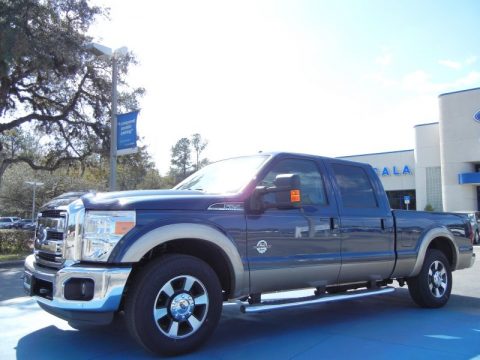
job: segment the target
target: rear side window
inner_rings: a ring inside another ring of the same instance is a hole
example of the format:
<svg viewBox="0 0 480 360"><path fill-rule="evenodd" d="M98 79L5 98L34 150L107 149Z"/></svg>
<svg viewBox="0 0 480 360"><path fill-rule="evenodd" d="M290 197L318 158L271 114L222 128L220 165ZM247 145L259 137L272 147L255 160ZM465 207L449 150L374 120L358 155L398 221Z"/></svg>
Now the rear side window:
<svg viewBox="0 0 480 360"><path fill-rule="evenodd" d="M335 176L336 181L339 187L343 205L346 208L378 208L378 204L373 187L364 169L360 167L350 165L332 164L332 166Z"/></svg>

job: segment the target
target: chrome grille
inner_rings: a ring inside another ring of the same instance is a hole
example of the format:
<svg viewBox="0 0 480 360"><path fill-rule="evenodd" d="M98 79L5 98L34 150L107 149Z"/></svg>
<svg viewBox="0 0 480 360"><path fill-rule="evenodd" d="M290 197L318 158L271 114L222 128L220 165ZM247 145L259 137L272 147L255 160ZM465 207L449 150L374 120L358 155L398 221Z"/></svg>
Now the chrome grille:
<svg viewBox="0 0 480 360"><path fill-rule="evenodd" d="M63 242L65 237L67 218L67 212L63 210L46 210L39 213L35 242L35 255L38 263L47 267L60 268L63 262L62 256Z"/></svg>
<svg viewBox="0 0 480 360"><path fill-rule="evenodd" d="M64 232L54 231L47 231L47 235L49 239L60 240L64 241Z"/></svg>
<svg viewBox="0 0 480 360"><path fill-rule="evenodd" d="M63 210L45 210L41 212L41 216L44 218L58 218L63 216L61 215L65 216L65 211Z"/></svg>

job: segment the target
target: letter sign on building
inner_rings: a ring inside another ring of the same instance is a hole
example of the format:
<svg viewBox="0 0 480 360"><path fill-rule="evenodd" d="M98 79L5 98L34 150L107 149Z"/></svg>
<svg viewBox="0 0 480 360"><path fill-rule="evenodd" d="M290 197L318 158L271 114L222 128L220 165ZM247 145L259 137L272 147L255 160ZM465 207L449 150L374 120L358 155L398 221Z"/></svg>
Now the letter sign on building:
<svg viewBox="0 0 480 360"><path fill-rule="evenodd" d="M412 175L411 171L408 165L405 165L403 171L403 175Z"/></svg>

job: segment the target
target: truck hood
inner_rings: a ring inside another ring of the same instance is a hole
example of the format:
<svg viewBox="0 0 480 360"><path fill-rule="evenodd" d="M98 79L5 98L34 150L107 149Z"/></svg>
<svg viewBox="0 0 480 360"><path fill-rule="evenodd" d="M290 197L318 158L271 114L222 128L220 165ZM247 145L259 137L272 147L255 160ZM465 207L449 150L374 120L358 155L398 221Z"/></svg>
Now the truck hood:
<svg viewBox="0 0 480 360"><path fill-rule="evenodd" d="M86 209L91 210L204 210L213 204L224 201L227 198L223 195L215 195L205 194L201 191L187 190L139 190L137 191L129 191L98 193L90 193L82 196L82 200Z"/></svg>

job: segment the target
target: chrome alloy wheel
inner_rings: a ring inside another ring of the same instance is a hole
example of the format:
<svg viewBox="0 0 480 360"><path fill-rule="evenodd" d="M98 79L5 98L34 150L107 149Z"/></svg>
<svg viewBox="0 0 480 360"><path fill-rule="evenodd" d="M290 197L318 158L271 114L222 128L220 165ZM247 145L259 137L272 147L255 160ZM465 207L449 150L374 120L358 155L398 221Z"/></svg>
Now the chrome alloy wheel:
<svg viewBox="0 0 480 360"><path fill-rule="evenodd" d="M153 314L155 322L158 328L163 334L172 339L179 339L187 337L193 334L200 328L206 317L209 304L207 291L203 283L195 277L187 275L182 275L169 280L160 290L156 297L153 309Z"/></svg>
<svg viewBox="0 0 480 360"><path fill-rule="evenodd" d="M448 283L447 271L443 263L439 261L435 261L429 266L428 277L428 285L431 292L433 296L437 298L441 298L445 293L447 289Z"/></svg>

